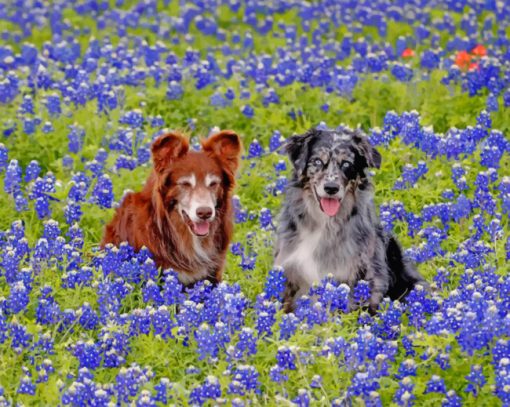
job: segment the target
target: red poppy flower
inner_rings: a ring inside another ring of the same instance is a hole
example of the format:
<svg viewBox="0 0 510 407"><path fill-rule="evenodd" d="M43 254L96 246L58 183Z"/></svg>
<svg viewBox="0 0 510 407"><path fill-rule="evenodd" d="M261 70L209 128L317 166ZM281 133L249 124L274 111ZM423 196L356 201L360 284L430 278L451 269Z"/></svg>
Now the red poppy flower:
<svg viewBox="0 0 510 407"><path fill-rule="evenodd" d="M410 58L414 56L415 54L414 50L410 49L411 48L407 48L402 52L401 56L404 58Z"/></svg>
<svg viewBox="0 0 510 407"><path fill-rule="evenodd" d="M455 60L455 64L461 68L468 68L471 61L471 56L468 52L464 51L459 51L456 56Z"/></svg>
<svg viewBox="0 0 510 407"><path fill-rule="evenodd" d="M472 62L474 63L470 63L469 68L469 70L478 70L479 68L479 64L476 62Z"/></svg>
<svg viewBox="0 0 510 407"><path fill-rule="evenodd" d="M482 57L487 55L487 52L486 47L480 44L478 44L471 50L471 54L480 57Z"/></svg>

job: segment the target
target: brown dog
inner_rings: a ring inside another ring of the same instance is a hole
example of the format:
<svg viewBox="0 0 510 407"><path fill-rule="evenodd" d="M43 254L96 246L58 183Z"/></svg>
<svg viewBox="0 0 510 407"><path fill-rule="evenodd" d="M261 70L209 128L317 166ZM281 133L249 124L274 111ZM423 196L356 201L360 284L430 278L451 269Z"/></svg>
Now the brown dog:
<svg viewBox="0 0 510 407"><path fill-rule="evenodd" d="M231 199L241 151L241 142L239 136L232 131L224 130L202 141L202 151L189 151L189 141L178 133L165 134L156 139L152 146L153 170L141 192L127 194L111 222L107 225L101 246L111 243L118 245L126 240L136 251L145 246L153 253L156 264L163 268L172 268L177 272L182 283L188 285L200 280L207 279L215 283L221 281L226 252L233 232L233 211Z"/></svg>

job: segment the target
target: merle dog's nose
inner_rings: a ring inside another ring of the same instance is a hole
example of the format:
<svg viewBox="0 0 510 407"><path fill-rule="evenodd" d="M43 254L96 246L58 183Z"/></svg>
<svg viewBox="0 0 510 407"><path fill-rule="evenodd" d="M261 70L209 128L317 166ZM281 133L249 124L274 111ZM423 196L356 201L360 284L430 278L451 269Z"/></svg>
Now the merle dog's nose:
<svg viewBox="0 0 510 407"><path fill-rule="evenodd" d="M339 190L339 185L333 182L328 182L324 184L324 189L327 194L332 195L336 194Z"/></svg>
<svg viewBox="0 0 510 407"><path fill-rule="evenodd" d="M207 220L207 219L211 218L211 217L213 213L212 209L209 207L198 207L196 211L197 217L203 220Z"/></svg>

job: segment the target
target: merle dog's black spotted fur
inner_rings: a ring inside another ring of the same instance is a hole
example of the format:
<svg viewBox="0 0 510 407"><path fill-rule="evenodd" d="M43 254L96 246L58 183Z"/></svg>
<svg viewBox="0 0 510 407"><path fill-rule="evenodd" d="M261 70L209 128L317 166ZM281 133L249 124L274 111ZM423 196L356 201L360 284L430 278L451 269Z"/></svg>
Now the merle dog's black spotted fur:
<svg viewBox="0 0 510 407"><path fill-rule="evenodd" d="M418 283L426 285L424 280L404 257L396 239L384 232L376 215L374 203L374 188L367 173L368 168L380 168L381 157L361 131L341 127L335 130L312 129L304 134L291 137L285 145L286 150L294 167L293 176L286 193L286 198L279 219L275 252L275 264L284 267L287 283L285 305L287 311L293 310L295 298L307 293L312 284L319 281L328 275L352 287L361 279L368 280L371 290L371 297L368 305L371 312L375 312L383 297L388 296L392 299L401 299Z"/></svg>

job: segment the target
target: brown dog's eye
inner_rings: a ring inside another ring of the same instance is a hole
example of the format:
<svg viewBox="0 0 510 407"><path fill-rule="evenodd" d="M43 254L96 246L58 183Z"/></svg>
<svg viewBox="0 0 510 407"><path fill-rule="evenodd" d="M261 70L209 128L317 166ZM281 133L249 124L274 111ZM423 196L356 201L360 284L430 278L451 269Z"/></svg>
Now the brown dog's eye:
<svg viewBox="0 0 510 407"><path fill-rule="evenodd" d="M209 187L213 188L214 187L218 186L219 184L219 182L217 181L212 181L209 185Z"/></svg>
<svg viewBox="0 0 510 407"><path fill-rule="evenodd" d="M181 182L177 185L187 188L190 188L192 186L190 182Z"/></svg>

